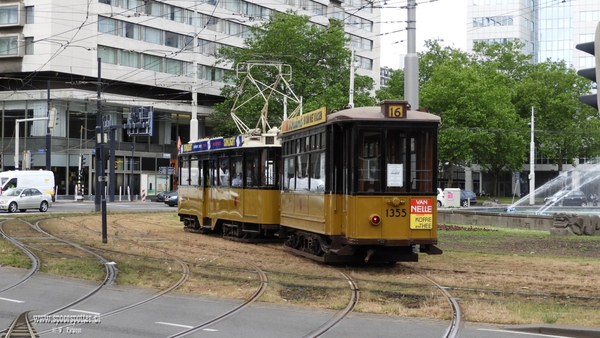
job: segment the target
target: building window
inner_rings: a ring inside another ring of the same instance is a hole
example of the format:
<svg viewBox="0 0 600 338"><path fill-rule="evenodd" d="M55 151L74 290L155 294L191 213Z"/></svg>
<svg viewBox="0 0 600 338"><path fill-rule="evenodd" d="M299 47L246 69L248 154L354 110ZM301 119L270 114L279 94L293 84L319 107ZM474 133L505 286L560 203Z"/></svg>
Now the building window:
<svg viewBox="0 0 600 338"><path fill-rule="evenodd" d="M178 75L182 75L183 73L183 64L180 60L167 59L166 62L166 73L168 73Z"/></svg>
<svg viewBox="0 0 600 338"><path fill-rule="evenodd" d="M114 35L118 34L117 33L117 21L113 19L104 17L100 17L98 21L98 32L103 33Z"/></svg>
<svg viewBox="0 0 600 338"><path fill-rule="evenodd" d="M167 19L178 22L184 22L184 13L183 9L179 8L179 7L167 5Z"/></svg>
<svg viewBox="0 0 600 338"><path fill-rule="evenodd" d="M16 4L13 5L3 6L0 7L0 25L14 25L19 24L19 6Z"/></svg>
<svg viewBox="0 0 600 338"><path fill-rule="evenodd" d="M125 8L132 10L136 10L136 11L141 8L141 0L121 0L124 2L123 4Z"/></svg>
<svg viewBox="0 0 600 338"><path fill-rule="evenodd" d="M102 63L117 64L117 49L116 49L109 47L103 46L99 46L98 49L98 58L100 58Z"/></svg>
<svg viewBox="0 0 600 338"><path fill-rule="evenodd" d="M159 2L152 0L151 0L146 4L145 9L145 13L149 15L157 17L161 17L163 14L163 4Z"/></svg>
<svg viewBox="0 0 600 338"><path fill-rule="evenodd" d="M162 31L160 30L148 27L145 27L144 32L144 41L151 43L159 44L162 45Z"/></svg>
<svg viewBox="0 0 600 338"><path fill-rule="evenodd" d="M140 68L140 54L132 51L123 51L125 50L121 51L121 65L136 68Z"/></svg>
<svg viewBox="0 0 600 338"><path fill-rule="evenodd" d="M150 55L144 54L143 56L144 60L143 62L144 66L143 68L147 70L150 70L160 72L162 71L162 58L157 56Z"/></svg>
<svg viewBox="0 0 600 338"><path fill-rule="evenodd" d="M171 47L180 48L181 46L181 40L179 34L174 33L170 32L165 32L165 45Z"/></svg>
<svg viewBox="0 0 600 338"><path fill-rule="evenodd" d="M33 55L34 53L34 42L33 37L26 37L25 40L25 54L28 55Z"/></svg>
<svg viewBox="0 0 600 338"><path fill-rule="evenodd" d="M121 36L132 39L139 40L139 26L136 24L128 22L122 22L122 27Z"/></svg>
<svg viewBox="0 0 600 338"><path fill-rule="evenodd" d="M0 55L5 56L17 56L18 54L18 47L17 36L11 36L7 37L0 37Z"/></svg>
<svg viewBox="0 0 600 338"><path fill-rule="evenodd" d="M34 22L34 6L27 6L26 8L25 6L26 16L26 24L33 24Z"/></svg>

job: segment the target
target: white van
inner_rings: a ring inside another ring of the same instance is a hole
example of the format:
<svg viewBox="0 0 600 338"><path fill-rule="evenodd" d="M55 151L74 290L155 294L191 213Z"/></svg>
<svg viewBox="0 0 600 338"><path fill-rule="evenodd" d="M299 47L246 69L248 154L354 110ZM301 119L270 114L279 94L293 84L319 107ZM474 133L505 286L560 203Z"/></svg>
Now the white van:
<svg viewBox="0 0 600 338"><path fill-rule="evenodd" d="M39 190L52 196L52 201L55 201L54 191L55 183L54 173L52 171L42 170L36 171L10 171L0 172L0 193L12 187L29 187L38 188Z"/></svg>

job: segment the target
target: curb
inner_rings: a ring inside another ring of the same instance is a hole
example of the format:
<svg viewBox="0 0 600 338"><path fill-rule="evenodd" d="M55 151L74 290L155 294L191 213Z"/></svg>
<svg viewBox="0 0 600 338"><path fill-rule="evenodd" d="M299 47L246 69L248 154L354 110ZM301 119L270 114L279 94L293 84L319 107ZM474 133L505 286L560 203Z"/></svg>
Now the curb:
<svg viewBox="0 0 600 338"><path fill-rule="evenodd" d="M503 327L503 329L513 331L542 334L578 338L600 338L600 328L573 326L547 325L515 325L513 326Z"/></svg>

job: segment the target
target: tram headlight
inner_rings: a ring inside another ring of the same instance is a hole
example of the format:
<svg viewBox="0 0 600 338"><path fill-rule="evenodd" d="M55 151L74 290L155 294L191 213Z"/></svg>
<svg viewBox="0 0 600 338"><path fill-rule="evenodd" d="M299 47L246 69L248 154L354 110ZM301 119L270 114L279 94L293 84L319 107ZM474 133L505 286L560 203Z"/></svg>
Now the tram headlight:
<svg viewBox="0 0 600 338"><path fill-rule="evenodd" d="M380 216L376 214L372 214L369 219L370 219L370 221L373 226L377 226L380 225L381 221L381 220Z"/></svg>

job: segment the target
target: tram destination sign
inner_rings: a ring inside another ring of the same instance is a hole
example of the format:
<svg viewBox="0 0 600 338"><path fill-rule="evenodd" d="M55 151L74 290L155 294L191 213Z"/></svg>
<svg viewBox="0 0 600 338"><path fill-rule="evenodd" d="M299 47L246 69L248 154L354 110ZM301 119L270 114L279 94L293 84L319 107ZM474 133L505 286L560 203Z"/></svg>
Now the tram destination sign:
<svg viewBox="0 0 600 338"><path fill-rule="evenodd" d="M240 135L237 136L227 137L222 137L190 143L183 145L183 153L216 150L217 149L232 148L241 147L243 143L243 137Z"/></svg>
<svg viewBox="0 0 600 338"><path fill-rule="evenodd" d="M325 106L324 107L317 110L306 113L302 115L291 118L284 121L281 126L281 132L283 133L290 132L322 123L327 122L327 114Z"/></svg>

